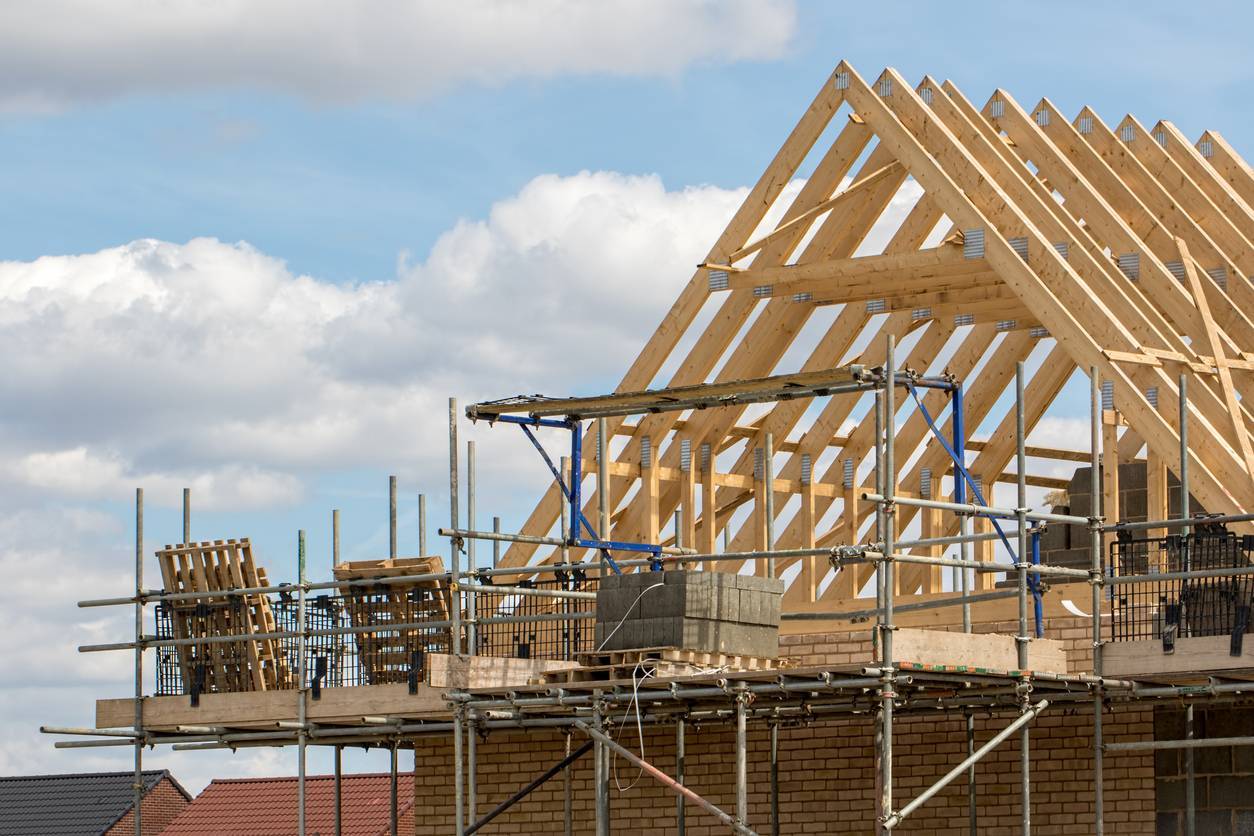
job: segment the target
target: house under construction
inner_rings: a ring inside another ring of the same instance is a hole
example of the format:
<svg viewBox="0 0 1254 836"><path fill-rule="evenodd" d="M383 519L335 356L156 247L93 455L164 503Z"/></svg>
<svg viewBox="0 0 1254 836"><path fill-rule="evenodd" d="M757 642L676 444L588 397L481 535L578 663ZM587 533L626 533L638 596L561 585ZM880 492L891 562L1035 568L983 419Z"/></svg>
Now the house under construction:
<svg viewBox="0 0 1254 836"><path fill-rule="evenodd" d="M1254 833L1254 639L1247 643L1254 597L1254 450L1247 397L1254 388L1254 172L1216 132L1190 143L1169 121L1108 124L1088 108L1068 119L1046 99L1027 110L999 89L980 107L947 81L908 82L890 68L870 83L843 62L828 79L613 393L595 398L514 398L450 409L450 522L417 558L397 555L394 488L392 554L374 561L339 563L330 580L310 580L302 547L297 578L268 578L246 539L187 542L158 549L160 588L144 580L141 493L134 591L81 606L133 606L135 637L81 650L133 652L136 692L98 700L93 728L45 727L65 746L133 746L138 776L145 746L204 749L294 745L301 779L308 746L366 745L414 754L413 805L416 833L1077 833ZM457 439L463 420L485 421L534 445L553 482L518 533L478 524L473 455ZM1076 436L1068 446L1032 445L1028 437L1049 420ZM811 172L789 205L776 205L802 167Z"/></svg>

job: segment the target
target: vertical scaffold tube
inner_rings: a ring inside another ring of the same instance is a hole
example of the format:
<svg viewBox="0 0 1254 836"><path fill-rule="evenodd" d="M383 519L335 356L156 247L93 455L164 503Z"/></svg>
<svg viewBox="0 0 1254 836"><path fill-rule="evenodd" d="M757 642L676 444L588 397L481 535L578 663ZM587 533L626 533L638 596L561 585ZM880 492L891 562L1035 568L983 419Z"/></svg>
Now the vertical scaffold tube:
<svg viewBox="0 0 1254 836"><path fill-rule="evenodd" d="M1018 550L1017 560L1018 630L1016 635L1017 663L1020 671L1029 670L1028 603L1028 561L1029 537L1027 511L1024 382L1024 362L1016 363L1015 389L1017 496ZM1020 757L1021 829L1023 836L1029 836L1031 829L1030 766L1030 724L1023 724L1020 733ZM1021 714L1030 710L1030 683L1025 676L1019 685L1019 698Z"/></svg>
<svg viewBox="0 0 1254 836"><path fill-rule="evenodd" d="M298 825L297 829L299 836L306 836L306 768L307 746L307 697L306 678L307 633L306 588L307 584L305 531L301 529L298 533L298 653L297 668L298 690Z"/></svg>
<svg viewBox="0 0 1254 836"><path fill-rule="evenodd" d="M686 739L686 722L682 717L677 721L676 732L676 774L675 779L679 784L683 785L685 781ZM677 794L676 808L677 822L677 836L685 836L686 827L684 798L682 794Z"/></svg>
<svg viewBox="0 0 1254 836"><path fill-rule="evenodd" d="M891 557L895 551L895 508L894 499L897 486L895 463L896 400L895 399L895 336L890 333L887 337L885 385L884 390L884 468L883 481L885 486L883 518L884 552L887 558L882 564L884 568L883 579L884 597L880 623L882 683L880 689L880 719L881 733L879 822L886 822L893 812L893 775L892 771L893 717L895 690L893 647L893 609L895 593L895 565Z"/></svg>
<svg viewBox="0 0 1254 836"><path fill-rule="evenodd" d="M461 565L460 561L461 543L457 537L451 537L450 541L451 547L451 611L450 652L457 655L462 652L461 629ZM449 442L450 526L452 530L457 530L459 521L458 453L457 420L457 399L449 397Z"/></svg>
<svg viewBox="0 0 1254 836"><path fill-rule="evenodd" d="M1093 650L1093 674L1100 678L1102 671L1101 661L1102 645L1101 631L1102 579L1102 546L1100 497L1101 493L1101 422L1100 381L1096 366L1090 368L1090 434L1091 456L1090 490L1092 519L1090 523L1091 595ZM1103 740L1103 698L1100 684L1094 686L1094 836L1100 836L1104 833Z"/></svg>
<svg viewBox="0 0 1254 836"><path fill-rule="evenodd" d="M144 604L142 600L143 590L144 522L144 496L142 488L136 488L135 544L135 582L136 598L134 610L135 645L134 654L134 725L135 733L133 790L134 830L135 836L142 836L142 804L144 793L143 766L143 652L142 640Z"/></svg>
<svg viewBox="0 0 1254 836"><path fill-rule="evenodd" d="M748 826L747 761L747 711L749 695L746 682L741 681L737 686L737 693L735 698L736 712L735 753L735 773L736 819L739 825Z"/></svg>

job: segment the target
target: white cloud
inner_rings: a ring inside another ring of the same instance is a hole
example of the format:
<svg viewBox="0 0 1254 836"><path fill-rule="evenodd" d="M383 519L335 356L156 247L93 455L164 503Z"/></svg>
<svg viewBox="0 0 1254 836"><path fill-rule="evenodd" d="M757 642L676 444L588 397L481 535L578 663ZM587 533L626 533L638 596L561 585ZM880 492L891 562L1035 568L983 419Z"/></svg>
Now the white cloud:
<svg viewBox="0 0 1254 836"><path fill-rule="evenodd" d="M299 500L302 479L310 473L405 463L411 471L437 464L445 451L428 440L445 432L446 397L483 398L523 392L567 393L611 388L746 192L702 186L667 192L659 178L586 172L568 177L542 176L494 206L486 220L460 222L439 238L425 261L401 264L392 280L340 285L292 273L281 260L244 245L199 238L183 244L143 240L85 255L44 257L31 262L0 262L0 348L10 360L0 394L11 406L0 429L0 467L13 484L57 497L126 499L137 483L169 501L187 484L207 509L258 508Z"/></svg>
<svg viewBox="0 0 1254 836"><path fill-rule="evenodd" d="M89 0L42 0L0 4L0 107L12 110L55 109L68 103L130 94L244 87L270 89L322 101L345 101L376 97L411 98L435 94L461 84L497 85L518 79L542 79L564 74L670 76L694 63L770 59L781 55L793 37L797 21L793 0L598 0L482 0L395 2L300 2L293 0L199 2L195 0L120 0L106 4Z"/></svg>

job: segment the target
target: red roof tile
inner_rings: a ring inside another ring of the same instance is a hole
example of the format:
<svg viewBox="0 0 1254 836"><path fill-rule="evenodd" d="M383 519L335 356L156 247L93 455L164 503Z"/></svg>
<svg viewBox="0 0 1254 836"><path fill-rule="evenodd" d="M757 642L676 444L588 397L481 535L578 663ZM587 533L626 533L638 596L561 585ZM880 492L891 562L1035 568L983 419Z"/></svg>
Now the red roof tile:
<svg viewBox="0 0 1254 836"><path fill-rule="evenodd" d="M236 834L252 836L297 836L297 778L280 778L216 779L163 831L162 836L208 836L212 834ZM343 836L386 836L390 831L390 780L388 774L359 774L343 776L341 791ZM306 836L331 836L334 832L334 780L332 776L311 776L306 778ZM399 775L398 800L401 833L413 833L413 795L412 772Z"/></svg>

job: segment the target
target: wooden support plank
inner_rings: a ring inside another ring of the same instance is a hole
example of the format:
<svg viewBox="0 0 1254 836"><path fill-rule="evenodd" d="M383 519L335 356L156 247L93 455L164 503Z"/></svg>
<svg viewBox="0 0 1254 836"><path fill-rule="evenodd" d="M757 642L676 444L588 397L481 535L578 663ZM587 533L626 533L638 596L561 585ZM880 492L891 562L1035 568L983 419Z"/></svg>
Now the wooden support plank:
<svg viewBox="0 0 1254 836"><path fill-rule="evenodd" d="M1221 671L1254 671L1254 642L1244 641L1241 656L1230 656L1230 636L1177 637L1174 654L1163 654L1161 640L1114 642L1104 644L1102 652L1103 674L1112 677L1157 677L1175 675L1215 674Z"/></svg>
<svg viewBox="0 0 1254 836"><path fill-rule="evenodd" d="M869 174L861 177L847 188L839 192L835 195L778 227L759 240L736 251L728 257L728 264L731 265L760 250L773 240L809 226L819 215L832 210L858 192L896 173L901 165L895 161Z"/></svg>
<svg viewBox="0 0 1254 836"><path fill-rule="evenodd" d="M894 631L893 647L894 661L931 666L962 667L1013 671L1019 668L1014 636L906 628ZM1028 669L1036 672L1068 673L1069 669L1064 642L1050 639L1032 639L1028 647Z"/></svg>

